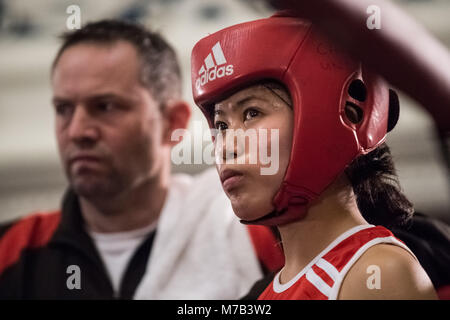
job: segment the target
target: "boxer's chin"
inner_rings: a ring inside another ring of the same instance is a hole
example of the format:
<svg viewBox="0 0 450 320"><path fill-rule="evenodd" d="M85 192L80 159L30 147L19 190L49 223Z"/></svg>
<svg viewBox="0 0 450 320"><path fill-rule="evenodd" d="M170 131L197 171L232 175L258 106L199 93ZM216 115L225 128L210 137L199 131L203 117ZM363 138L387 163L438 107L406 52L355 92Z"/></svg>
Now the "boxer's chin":
<svg viewBox="0 0 450 320"><path fill-rule="evenodd" d="M255 220L260 218L268 214L274 210L274 208L271 202L270 197L265 198L253 197L250 195L241 194L241 195L234 197L230 197L231 204L234 212L237 217L242 220L249 221Z"/></svg>

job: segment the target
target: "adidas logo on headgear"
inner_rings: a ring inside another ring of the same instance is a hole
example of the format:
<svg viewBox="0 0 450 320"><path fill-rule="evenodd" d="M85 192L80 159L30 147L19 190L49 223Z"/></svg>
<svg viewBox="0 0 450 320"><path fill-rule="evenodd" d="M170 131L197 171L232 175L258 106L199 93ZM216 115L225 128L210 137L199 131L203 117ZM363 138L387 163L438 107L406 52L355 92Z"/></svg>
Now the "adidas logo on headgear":
<svg viewBox="0 0 450 320"><path fill-rule="evenodd" d="M212 55L210 52L204 60L204 64L203 64L198 72L200 77L196 80L196 85L197 89L209 82L213 81L216 79L231 75L233 74L233 65L230 64L226 65L227 62L219 42L217 42L212 48Z"/></svg>

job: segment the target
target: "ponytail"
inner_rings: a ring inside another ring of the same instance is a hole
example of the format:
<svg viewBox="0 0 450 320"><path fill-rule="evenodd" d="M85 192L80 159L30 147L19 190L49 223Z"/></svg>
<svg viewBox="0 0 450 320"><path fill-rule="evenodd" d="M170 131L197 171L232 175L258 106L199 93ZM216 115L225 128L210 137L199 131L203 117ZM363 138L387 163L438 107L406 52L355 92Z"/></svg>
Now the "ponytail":
<svg viewBox="0 0 450 320"><path fill-rule="evenodd" d="M384 143L371 152L355 159L347 168L345 172L351 183L356 197L358 208L365 219L370 223L376 225L382 225L388 228L405 225L410 219L414 212L413 205L402 192L398 179L389 147Z"/></svg>

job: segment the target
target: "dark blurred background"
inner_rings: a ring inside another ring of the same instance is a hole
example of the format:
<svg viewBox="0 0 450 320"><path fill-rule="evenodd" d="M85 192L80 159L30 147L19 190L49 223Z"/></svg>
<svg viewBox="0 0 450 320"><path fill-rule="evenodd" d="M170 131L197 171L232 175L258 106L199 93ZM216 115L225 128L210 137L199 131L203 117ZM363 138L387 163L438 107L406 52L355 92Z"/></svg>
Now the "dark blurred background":
<svg viewBox="0 0 450 320"><path fill-rule="evenodd" d="M66 21L70 15L65 10L71 5L78 5L81 11L81 23L104 18L120 18L140 22L162 33L176 49L183 68L184 82L184 96L193 106L190 83L190 53L195 42L206 35L229 25L268 16L274 11L261 0L150 0L144 1L122 0L73 1L57 0L38 0L34 1L18 0L0 1L0 222L32 212L58 208L66 183L60 167L53 130L53 111L51 105L50 66L58 47L57 35L67 30ZM450 222L450 188L448 178L430 117L414 101L401 94L401 115L397 127L388 137L403 189L419 211ZM450 0L396 0L397 4L415 18L448 47L450 47ZM193 174L205 169L206 165L174 165L174 172L185 172ZM198 110L193 107L193 120L205 121ZM404 37L414 37L410 33Z"/></svg>

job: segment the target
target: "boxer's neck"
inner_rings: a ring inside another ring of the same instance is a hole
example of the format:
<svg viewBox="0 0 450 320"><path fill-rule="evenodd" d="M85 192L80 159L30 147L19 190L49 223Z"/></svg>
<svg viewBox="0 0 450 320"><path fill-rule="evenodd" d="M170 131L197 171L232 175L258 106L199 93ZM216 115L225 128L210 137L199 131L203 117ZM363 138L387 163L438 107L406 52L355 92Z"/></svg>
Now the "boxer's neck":
<svg viewBox="0 0 450 320"><path fill-rule="evenodd" d="M279 227L286 262L281 274L280 280L283 284L288 281L301 271L304 267L341 234L355 226L367 223L362 216L357 207L356 200L350 185L346 179L342 178L333 183L309 208L306 217L300 221Z"/></svg>

